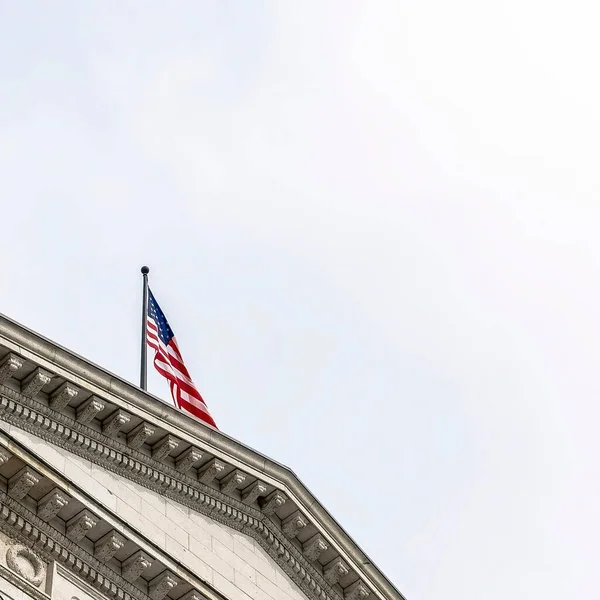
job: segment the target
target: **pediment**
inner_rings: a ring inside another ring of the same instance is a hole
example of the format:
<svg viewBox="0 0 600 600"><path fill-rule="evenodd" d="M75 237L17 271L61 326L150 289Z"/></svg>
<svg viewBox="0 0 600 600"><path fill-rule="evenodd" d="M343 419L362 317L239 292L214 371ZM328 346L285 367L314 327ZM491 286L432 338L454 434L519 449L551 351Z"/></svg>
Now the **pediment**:
<svg viewBox="0 0 600 600"><path fill-rule="evenodd" d="M49 467L45 462L35 457L8 435L0 432L0 575L38 600L60 597L52 593L52 580L69 579L81 589L89 588L104 596L126 600L225 600L222 595L159 549L142 535ZM50 573L55 566L63 573L51 578ZM100 597L90 592L88 596Z"/></svg>
<svg viewBox="0 0 600 600"><path fill-rule="evenodd" d="M14 323L0 316L0 420L148 489L251 538L264 549L306 596L313 600L403 599L401 595L303 485L291 471L221 433L194 421L144 392Z"/></svg>

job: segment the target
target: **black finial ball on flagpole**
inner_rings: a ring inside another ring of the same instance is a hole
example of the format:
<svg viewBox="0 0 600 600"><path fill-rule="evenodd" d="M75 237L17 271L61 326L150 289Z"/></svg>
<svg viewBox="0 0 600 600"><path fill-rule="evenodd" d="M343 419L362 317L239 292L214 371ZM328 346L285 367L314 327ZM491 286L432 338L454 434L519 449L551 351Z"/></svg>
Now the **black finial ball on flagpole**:
<svg viewBox="0 0 600 600"><path fill-rule="evenodd" d="M149 272L149 267L145 266L144 265L141 269L141 273L145 275L147 275Z"/></svg>

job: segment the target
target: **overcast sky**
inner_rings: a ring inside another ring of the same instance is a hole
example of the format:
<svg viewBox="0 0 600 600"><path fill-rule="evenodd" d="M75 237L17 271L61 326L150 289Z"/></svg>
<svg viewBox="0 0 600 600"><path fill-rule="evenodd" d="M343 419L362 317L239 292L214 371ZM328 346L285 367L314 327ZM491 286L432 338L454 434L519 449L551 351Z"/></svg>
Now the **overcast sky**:
<svg viewBox="0 0 600 600"><path fill-rule="evenodd" d="M151 285L174 330L190 371L222 430L292 468L409 600L588 598L600 595L597 572L600 532L599 404L600 312L600 107L598 13L589 0L422 1L160 1L45 2L0 0L0 96L1 312L129 380L138 380L141 264L149 264ZM151 392L167 397L167 384L152 374Z"/></svg>

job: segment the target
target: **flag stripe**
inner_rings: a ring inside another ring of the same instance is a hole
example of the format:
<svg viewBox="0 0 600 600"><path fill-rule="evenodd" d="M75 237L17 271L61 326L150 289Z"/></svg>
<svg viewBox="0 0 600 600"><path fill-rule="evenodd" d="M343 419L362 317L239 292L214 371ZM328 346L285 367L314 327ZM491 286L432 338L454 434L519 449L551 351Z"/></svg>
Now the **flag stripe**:
<svg viewBox="0 0 600 600"><path fill-rule="evenodd" d="M156 350L158 351L157 345L165 353L163 354L170 356L169 360L173 359L173 364L177 366L178 370L187 377L191 381L189 374L177 349L173 347L176 343L174 337L169 345L170 346L165 346L157 335L156 332L156 325L149 317L148 322L148 344ZM149 342L151 341L155 344L154 346Z"/></svg>
<svg viewBox="0 0 600 600"><path fill-rule="evenodd" d="M149 291L148 313L146 322L147 344L154 352L153 364L158 373L168 380L172 397L176 407L213 427L218 428L209 412L205 402L195 386L185 365L172 330L154 297L151 291Z"/></svg>

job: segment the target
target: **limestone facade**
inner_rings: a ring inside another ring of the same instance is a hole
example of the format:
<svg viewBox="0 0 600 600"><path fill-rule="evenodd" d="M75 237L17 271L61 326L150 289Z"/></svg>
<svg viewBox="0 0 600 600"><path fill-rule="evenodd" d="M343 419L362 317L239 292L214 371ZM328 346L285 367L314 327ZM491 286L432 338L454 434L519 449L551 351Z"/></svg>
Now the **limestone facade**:
<svg viewBox="0 0 600 600"><path fill-rule="evenodd" d="M289 469L168 407L153 397L0 315L0 596L0 600L97 600L108 598L135 600L402 600L402 596L371 562Z"/></svg>

